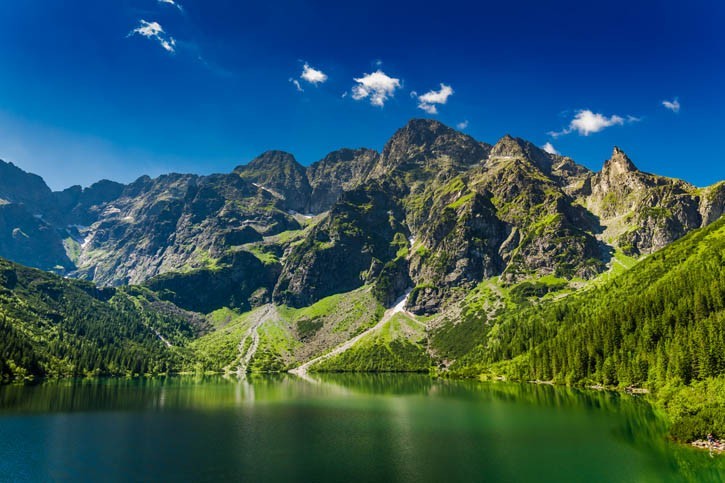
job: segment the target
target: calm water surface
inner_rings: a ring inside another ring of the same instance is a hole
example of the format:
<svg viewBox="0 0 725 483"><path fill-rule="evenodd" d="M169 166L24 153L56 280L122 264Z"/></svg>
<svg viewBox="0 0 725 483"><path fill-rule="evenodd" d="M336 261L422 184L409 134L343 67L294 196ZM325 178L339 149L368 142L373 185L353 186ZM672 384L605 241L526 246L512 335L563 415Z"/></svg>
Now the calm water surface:
<svg viewBox="0 0 725 483"><path fill-rule="evenodd" d="M589 392L543 386L432 380L426 376L368 375L313 376L308 380L286 376L256 377L241 382L215 378L118 379L47 383L35 386L0 387L0 481L381 481L600 482L725 481L725 459L665 442L665 428L644 400L616 394Z"/></svg>

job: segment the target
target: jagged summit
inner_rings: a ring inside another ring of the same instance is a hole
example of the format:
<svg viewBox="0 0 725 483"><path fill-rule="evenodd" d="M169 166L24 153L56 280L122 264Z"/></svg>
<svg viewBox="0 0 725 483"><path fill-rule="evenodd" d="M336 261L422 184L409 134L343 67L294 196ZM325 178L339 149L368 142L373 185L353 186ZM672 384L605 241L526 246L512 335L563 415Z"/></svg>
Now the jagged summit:
<svg viewBox="0 0 725 483"><path fill-rule="evenodd" d="M491 150L490 156L495 157L505 157L524 156L524 150L520 138L515 138L509 134L506 134L498 140Z"/></svg>
<svg viewBox="0 0 725 483"><path fill-rule="evenodd" d="M306 211L311 191L305 168L298 162L292 154L282 151L271 150L264 153L245 165L239 166L233 171L245 180L252 183L262 189L281 195L286 201L287 209L302 212Z"/></svg>
<svg viewBox="0 0 725 483"><path fill-rule="evenodd" d="M286 166L299 166L303 171L304 169L297 161L293 154L279 150L269 150L261 154L248 163L246 164L237 166L233 171L236 173L246 172L254 170L265 169L283 168Z"/></svg>
<svg viewBox="0 0 725 483"><path fill-rule="evenodd" d="M394 156L398 154L395 149L401 146L410 147L417 147L421 148L439 143L441 139L447 139L458 136L462 134L438 121L429 119L412 119L403 127L397 130L385 146L382 154L386 157Z"/></svg>
<svg viewBox="0 0 725 483"><path fill-rule="evenodd" d="M524 139L505 134L493 147L490 152L489 158L516 159L525 159L531 162L545 173L550 174L555 157L532 143Z"/></svg>
<svg viewBox="0 0 725 483"><path fill-rule="evenodd" d="M40 176L26 172L11 162L6 162L0 159L0 199L11 202L24 203L34 207L49 203L51 198L51 190Z"/></svg>
<svg viewBox="0 0 725 483"><path fill-rule="evenodd" d="M619 147L615 146L610 159L605 162L602 171L612 175L620 175L631 172L638 172L637 168L627 155Z"/></svg>
<svg viewBox="0 0 725 483"><path fill-rule="evenodd" d="M380 177L399 169L406 170L422 168L427 169L440 169L442 165L459 169L463 169L482 162L487 158L491 146L477 141L470 136L455 130L438 121L429 119L412 119L402 128L397 131L386 144L376 165L371 173L372 177Z"/></svg>

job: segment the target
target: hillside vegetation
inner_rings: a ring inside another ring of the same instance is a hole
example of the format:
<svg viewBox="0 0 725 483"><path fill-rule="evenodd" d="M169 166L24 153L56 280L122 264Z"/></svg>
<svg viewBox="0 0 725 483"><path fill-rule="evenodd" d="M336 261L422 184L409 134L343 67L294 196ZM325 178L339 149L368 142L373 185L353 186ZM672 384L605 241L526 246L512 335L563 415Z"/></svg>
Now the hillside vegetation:
<svg viewBox="0 0 725 483"><path fill-rule="evenodd" d="M557 300L516 311L505 311L486 327L478 345L452 365L450 373L455 376L502 376L516 380L539 380L578 385L600 385L624 388L630 386L643 387L655 392L661 403L674 418L677 435L686 439L699 427L715 427L720 434L725 434L725 402L723 388L725 369L725 218L695 232L644 259L630 270L606 283Z"/></svg>
<svg viewBox="0 0 725 483"><path fill-rule="evenodd" d="M98 289L91 283L64 279L42 271L28 268L0 259L0 377L3 381L52 376L125 375L172 372L186 355L176 347L197 336L204 328L203 318L183 311L172 305L158 300L150 292L132 288L120 290L112 289Z"/></svg>

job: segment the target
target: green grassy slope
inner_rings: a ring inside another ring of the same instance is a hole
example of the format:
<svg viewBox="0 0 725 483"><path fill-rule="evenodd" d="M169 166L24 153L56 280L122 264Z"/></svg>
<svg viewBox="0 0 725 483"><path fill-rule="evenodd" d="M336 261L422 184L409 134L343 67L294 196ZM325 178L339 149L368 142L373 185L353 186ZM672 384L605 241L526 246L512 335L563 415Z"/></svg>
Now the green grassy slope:
<svg viewBox="0 0 725 483"><path fill-rule="evenodd" d="M254 372L280 371L290 369L335 347L376 324L382 316L384 309L374 297L368 286L351 292L329 296L309 306L298 309L284 306L276 307L274 315L257 326L259 345L248 369ZM242 314L229 309L217 310L208 316L216 330L190 343L195 359L187 368L191 370L222 371L238 363L240 344L257 317L264 309L258 308Z"/></svg>
<svg viewBox="0 0 725 483"><path fill-rule="evenodd" d="M431 360L426 351L426 338L425 325L413 318L403 313L397 313L377 330L365 337L345 352L313 365L312 370L323 372L428 372L431 367Z"/></svg>

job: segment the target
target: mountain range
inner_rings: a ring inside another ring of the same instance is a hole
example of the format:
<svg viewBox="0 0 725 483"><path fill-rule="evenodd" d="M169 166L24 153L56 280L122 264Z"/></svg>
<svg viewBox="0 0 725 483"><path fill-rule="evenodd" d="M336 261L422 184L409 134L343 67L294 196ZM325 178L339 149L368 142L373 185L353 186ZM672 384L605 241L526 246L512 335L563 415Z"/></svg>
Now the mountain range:
<svg viewBox="0 0 725 483"><path fill-rule="evenodd" d="M599 172L593 172L567 157L551 154L522 139L505 136L491 146L433 120L413 120L394 134L380 153L367 149L342 149L305 168L289 152L269 151L228 173L211 175L169 174L153 179L145 176L127 185L104 180L84 189L77 186L53 193L40 177L24 172L10 163L0 163L0 255L15 262L105 286L145 284L184 308L206 313L226 306L247 310L270 302L296 307L307 306L327 296L371 285L379 301L387 306L411 288L406 307L416 314L434 314L464 291L493 276L509 284L551 275L576 284L609 270L619 254L636 257L646 255L719 218L725 208L725 182L699 189L683 181L641 172L622 150L616 148Z"/></svg>
<svg viewBox="0 0 725 483"><path fill-rule="evenodd" d="M413 120L394 134L380 153L369 149L342 149L305 168L289 153L271 150L225 174L144 176L127 185L106 181L53 193L40 177L0 161L0 381L45 377L223 372L232 373L292 371L304 377L308 371L421 371L449 377L496 378L654 391L657 403L670 415L675 438L691 441L710 431L725 433L725 318L725 181L701 189L683 181L643 172L616 146L599 173L508 134L491 146L433 120Z"/></svg>

